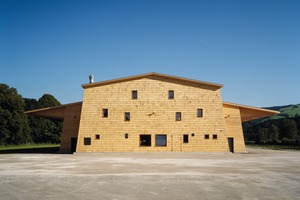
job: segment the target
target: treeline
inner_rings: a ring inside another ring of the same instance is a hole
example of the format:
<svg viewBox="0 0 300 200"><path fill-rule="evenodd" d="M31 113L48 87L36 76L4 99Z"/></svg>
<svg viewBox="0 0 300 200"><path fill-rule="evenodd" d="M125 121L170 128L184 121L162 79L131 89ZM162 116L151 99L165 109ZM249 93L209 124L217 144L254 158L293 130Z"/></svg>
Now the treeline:
<svg viewBox="0 0 300 200"><path fill-rule="evenodd" d="M299 145L300 116L296 115L297 116L278 119L266 120L268 119L256 120L243 123L243 129L244 133L245 141L249 143L262 144L272 144L295 145Z"/></svg>
<svg viewBox="0 0 300 200"><path fill-rule="evenodd" d="M54 120L45 119L40 117L33 116L29 116L24 113L25 111L30 110L61 105L59 101L49 94L44 94L39 100L28 98L24 98L18 93L16 89L9 86L5 84L0 84L0 145L14 145L34 143L38 144L41 143L51 143L56 144L60 142L60 137L62 129L62 122Z"/></svg>

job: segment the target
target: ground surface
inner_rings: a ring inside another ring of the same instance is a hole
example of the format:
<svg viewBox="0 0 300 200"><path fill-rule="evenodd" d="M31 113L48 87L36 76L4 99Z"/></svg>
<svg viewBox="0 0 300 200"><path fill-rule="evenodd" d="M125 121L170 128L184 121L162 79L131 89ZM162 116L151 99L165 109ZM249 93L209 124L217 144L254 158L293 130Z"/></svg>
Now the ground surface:
<svg viewBox="0 0 300 200"><path fill-rule="evenodd" d="M151 199L247 199L300 199L300 151L280 151L255 149L250 148L248 154L213 153L102 153L69 155L51 154L0 154L0 199L71 199L140 199L144 200Z"/></svg>

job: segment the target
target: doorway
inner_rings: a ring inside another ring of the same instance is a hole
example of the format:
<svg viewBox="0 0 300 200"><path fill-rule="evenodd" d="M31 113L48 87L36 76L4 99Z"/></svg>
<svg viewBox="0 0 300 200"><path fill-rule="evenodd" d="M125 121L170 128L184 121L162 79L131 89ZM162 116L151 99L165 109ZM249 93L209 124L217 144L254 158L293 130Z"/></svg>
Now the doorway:
<svg viewBox="0 0 300 200"><path fill-rule="evenodd" d="M229 151L232 153L234 153L234 138L228 138Z"/></svg>
<svg viewBox="0 0 300 200"><path fill-rule="evenodd" d="M72 153L76 152L77 142L77 137L72 137L71 140L71 153Z"/></svg>

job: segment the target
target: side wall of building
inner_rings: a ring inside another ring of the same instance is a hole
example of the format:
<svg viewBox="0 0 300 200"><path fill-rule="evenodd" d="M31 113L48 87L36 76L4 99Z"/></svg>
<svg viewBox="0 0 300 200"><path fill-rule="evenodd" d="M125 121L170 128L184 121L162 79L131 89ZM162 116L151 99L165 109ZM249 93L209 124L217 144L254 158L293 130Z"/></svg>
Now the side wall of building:
<svg viewBox="0 0 300 200"><path fill-rule="evenodd" d="M241 153L246 152L244 140L243 131L242 127L240 111L239 107L230 106L228 105L224 105L223 109L226 126L226 131L228 139L229 138L233 138L234 148L233 148L235 153Z"/></svg>
<svg viewBox="0 0 300 200"><path fill-rule="evenodd" d="M66 106L64 113L64 117L62 133L61 139L60 150L59 152L62 153L72 153L71 150L71 138L77 139L78 135L81 112L81 109L82 105L80 104L73 104L75 105L70 105Z"/></svg>
<svg viewBox="0 0 300 200"><path fill-rule="evenodd" d="M128 81L88 88L84 89L84 96L78 138L77 148L76 152L157 152L173 151L175 152L182 151L191 152L195 151L206 152L229 152L223 111L223 106L220 89L207 85L198 85L194 83L182 82L179 80L170 80L166 78L143 78L141 79ZM203 117L197 117L197 109L203 109ZM168 94L170 90L174 91L174 99L169 99ZM181 120L176 122L176 112L181 112ZM132 99L132 90L137 91L137 99ZM130 112L130 121L125 120L125 112ZM103 117L103 109L107 109L108 113L107 117ZM160 146L162 143L166 142L166 146ZM144 138L147 144L143 146ZM146 140L150 137L151 143ZM163 137L163 141L158 141Z"/></svg>

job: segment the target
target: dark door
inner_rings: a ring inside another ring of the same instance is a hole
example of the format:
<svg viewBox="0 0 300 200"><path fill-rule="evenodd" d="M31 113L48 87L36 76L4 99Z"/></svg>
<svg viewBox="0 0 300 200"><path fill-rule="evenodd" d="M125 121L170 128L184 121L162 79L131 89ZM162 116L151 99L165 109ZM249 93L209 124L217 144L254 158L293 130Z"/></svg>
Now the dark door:
<svg viewBox="0 0 300 200"><path fill-rule="evenodd" d="M234 138L228 138L229 151L233 153L234 153Z"/></svg>
<svg viewBox="0 0 300 200"><path fill-rule="evenodd" d="M71 153L72 153L76 152L77 141L77 137L72 137L71 140Z"/></svg>

